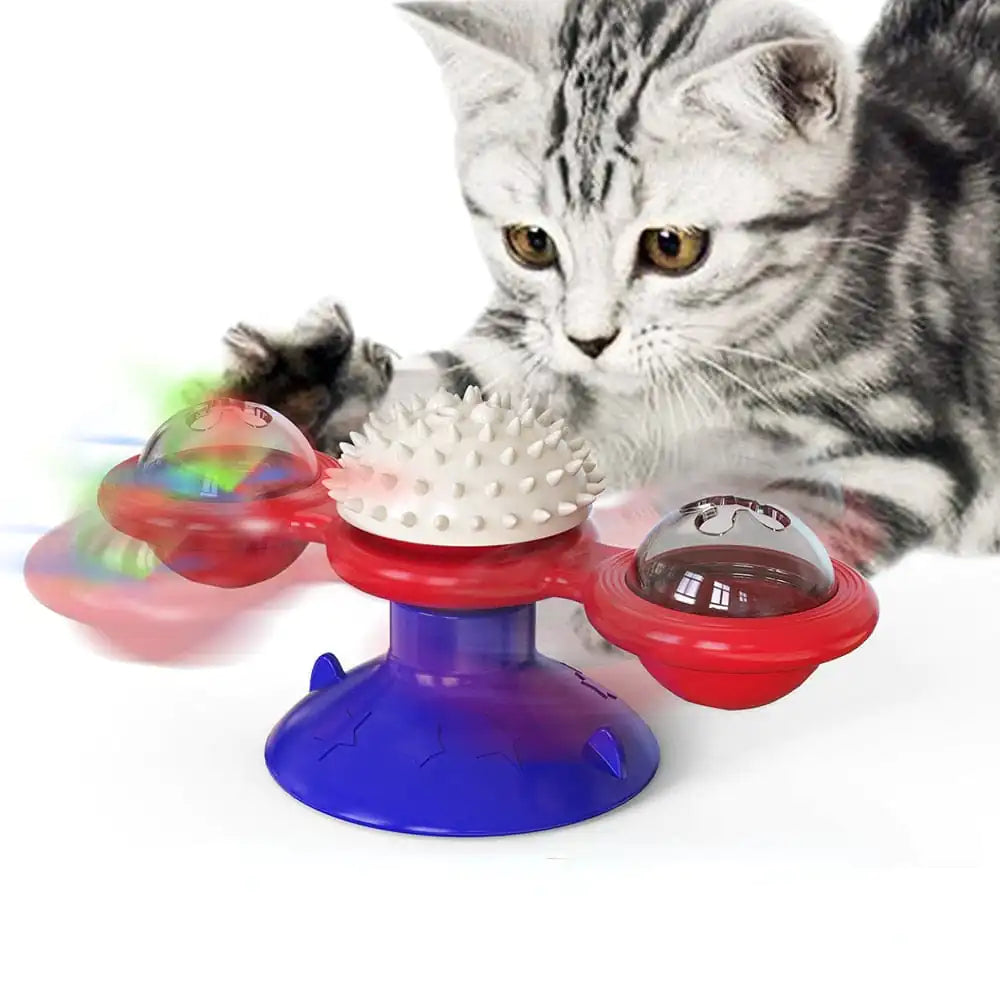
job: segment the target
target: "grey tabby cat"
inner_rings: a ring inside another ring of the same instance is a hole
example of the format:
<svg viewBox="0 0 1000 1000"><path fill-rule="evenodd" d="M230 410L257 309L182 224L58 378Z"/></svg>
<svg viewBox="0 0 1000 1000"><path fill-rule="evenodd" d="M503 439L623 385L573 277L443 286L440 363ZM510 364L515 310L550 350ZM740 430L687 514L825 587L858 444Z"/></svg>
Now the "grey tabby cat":
<svg viewBox="0 0 1000 1000"><path fill-rule="evenodd" d="M953 551L997 552L1000 540L1000 0L895 0L856 59L814 18L779 0L534 0L528 3L413 3L403 8L442 65L457 119L458 168L469 211L497 288L478 324L456 343L386 377L384 354L359 396L321 363L307 374L326 406L299 418L331 452L380 394L437 383L551 396L596 450L613 486L628 489L684 479L683 455L693 471L716 459L763 455L756 476L811 522L834 554L871 574L916 546L933 545ZM282 338L265 338L246 330L234 339L234 378L244 392L283 406L270 375L290 348ZM353 343L340 312L331 309L311 326L314 342ZM830 510L831 482L842 486L843 509Z"/></svg>

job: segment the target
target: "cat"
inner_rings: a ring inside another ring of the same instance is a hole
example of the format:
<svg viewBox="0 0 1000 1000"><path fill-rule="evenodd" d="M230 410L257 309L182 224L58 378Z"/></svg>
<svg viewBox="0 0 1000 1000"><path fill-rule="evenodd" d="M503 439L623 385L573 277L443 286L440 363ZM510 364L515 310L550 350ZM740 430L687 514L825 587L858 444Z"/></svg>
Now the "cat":
<svg viewBox="0 0 1000 1000"><path fill-rule="evenodd" d="M764 456L744 466L811 523L833 555L872 575L922 545L973 554L1000 549L1000 0L894 0L857 56L814 17L781 0L511 0L507 2L409 3L402 8L440 64L456 118L457 160L464 198L497 289L475 327L454 343L352 389L357 369L329 366L319 349L288 396L270 373L295 345L241 328L229 375L244 391L291 410L332 454L372 401L371 387L385 385L384 401L406 386L480 387L550 398L594 448L613 488L661 491L714 456ZM314 347L344 335L332 306L311 327Z"/></svg>

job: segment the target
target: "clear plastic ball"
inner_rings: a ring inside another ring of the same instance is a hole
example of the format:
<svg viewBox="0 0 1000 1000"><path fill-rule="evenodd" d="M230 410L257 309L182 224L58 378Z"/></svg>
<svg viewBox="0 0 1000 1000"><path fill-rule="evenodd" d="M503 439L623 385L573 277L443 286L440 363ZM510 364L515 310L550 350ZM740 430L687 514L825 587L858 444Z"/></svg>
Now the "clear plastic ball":
<svg viewBox="0 0 1000 1000"><path fill-rule="evenodd" d="M316 454L301 431L285 417L268 407L238 400L223 398L209 401L176 414L162 425L150 439L139 460L136 476L138 482L158 489L175 498L212 502L249 502L291 494L312 484L320 474Z"/></svg>
<svg viewBox="0 0 1000 1000"><path fill-rule="evenodd" d="M832 598L836 586L832 562L816 535L795 516L768 503L731 495L709 497L687 504L669 515L654 528L637 552L629 585L644 599L672 610L713 617L741 619L772 617L812 610Z"/></svg>

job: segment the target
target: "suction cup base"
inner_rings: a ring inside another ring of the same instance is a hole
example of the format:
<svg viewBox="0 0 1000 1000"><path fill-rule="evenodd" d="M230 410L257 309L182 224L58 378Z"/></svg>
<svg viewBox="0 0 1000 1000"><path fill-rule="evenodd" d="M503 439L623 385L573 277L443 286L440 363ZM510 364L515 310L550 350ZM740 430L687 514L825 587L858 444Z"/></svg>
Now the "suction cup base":
<svg viewBox="0 0 1000 1000"><path fill-rule="evenodd" d="M442 836L492 836L531 832L564 826L603 814L627 802L647 785L657 769L660 753L654 736L639 716L613 694L566 665L538 655L534 647L534 606L487 612L441 613L393 605L393 638L389 654L345 674L332 656L321 657L313 673L314 690L273 729L266 747L266 764L284 790L314 809L359 824L400 832Z"/></svg>

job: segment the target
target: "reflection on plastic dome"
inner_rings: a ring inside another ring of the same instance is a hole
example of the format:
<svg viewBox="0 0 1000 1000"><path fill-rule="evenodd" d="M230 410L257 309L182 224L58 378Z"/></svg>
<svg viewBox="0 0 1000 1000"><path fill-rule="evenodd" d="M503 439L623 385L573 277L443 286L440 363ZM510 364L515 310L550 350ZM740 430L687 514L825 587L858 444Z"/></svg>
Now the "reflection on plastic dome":
<svg viewBox="0 0 1000 1000"><path fill-rule="evenodd" d="M162 425L150 439L139 461L137 480L179 498L215 502L244 502L286 495L307 487L316 480L319 470L315 453L302 433L282 415L264 406L232 399L215 399L179 413Z"/></svg>
<svg viewBox="0 0 1000 1000"><path fill-rule="evenodd" d="M715 617L756 618L777 616L810 610L826 602L834 594L835 580L831 559L812 531L794 516L774 506L741 497L728 495L709 497L686 505L660 522L638 550L630 585L646 600L674 610Z"/></svg>

